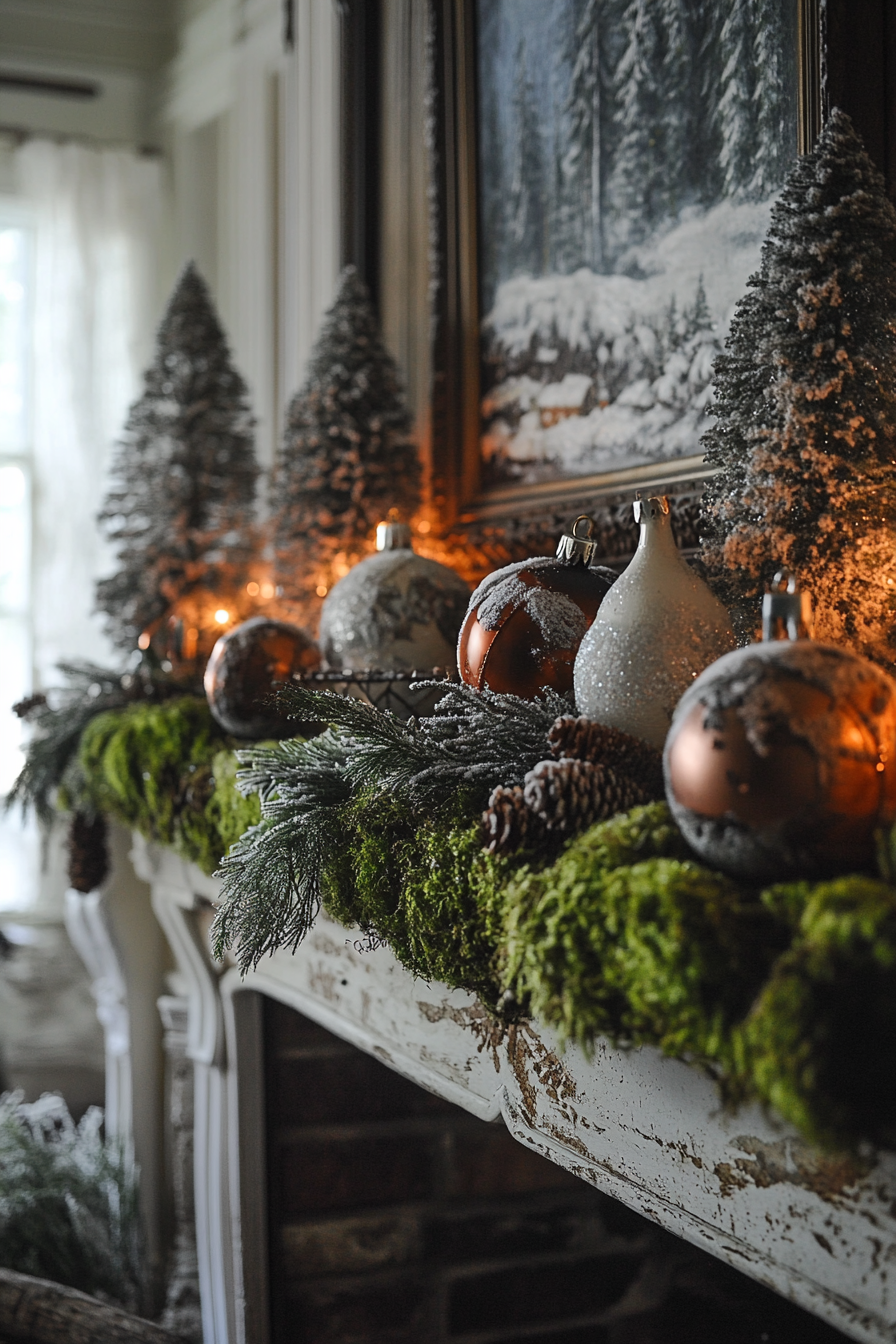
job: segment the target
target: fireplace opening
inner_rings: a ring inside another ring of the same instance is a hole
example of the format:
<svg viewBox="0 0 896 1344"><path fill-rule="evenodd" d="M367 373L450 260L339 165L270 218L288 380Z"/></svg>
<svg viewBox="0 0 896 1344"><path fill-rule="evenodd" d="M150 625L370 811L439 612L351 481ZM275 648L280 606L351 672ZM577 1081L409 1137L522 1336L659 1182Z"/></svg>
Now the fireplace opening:
<svg viewBox="0 0 896 1344"><path fill-rule="evenodd" d="M680 1240L517 1142L500 1122L484 1122L431 1094L288 1007L265 997L262 1010L267 1168L268 1282L271 1344L595 1344L843 1344L847 1337L705 1253Z"/></svg>

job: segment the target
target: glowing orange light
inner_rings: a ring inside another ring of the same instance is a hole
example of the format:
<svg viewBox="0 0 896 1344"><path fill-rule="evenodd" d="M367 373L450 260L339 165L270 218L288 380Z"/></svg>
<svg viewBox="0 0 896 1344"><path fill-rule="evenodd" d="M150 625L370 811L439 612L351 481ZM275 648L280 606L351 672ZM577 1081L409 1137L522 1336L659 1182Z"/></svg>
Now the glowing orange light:
<svg viewBox="0 0 896 1344"><path fill-rule="evenodd" d="M320 597L325 597L328 591L327 586L323 584L319 584L316 589L316 594Z"/></svg>
<svg viewBox="0 0 896 1344"><path fill-rule="evenodd" d="M261 597L264 599L269 599L273 597L275 592L274 585L270 583L263 583L260 589Z"/></svg>
<svg viewBox="0 0 896 1344"><path fill-rule="evenodd" d="M260 586L257 582L251 581L246 586L247 593L251 596L255 596L259 594Z"/></svg>
<svg viewBox="0 0 896 1344"><path fill-rule="evenodd" d="M140 650L147 650L150 644L150 636L146 631L140 634L138 641L138 646Z"/></svg>
<svg viewBox="0 0 896 1344"><path fill-rule="evenodd" d="M418 530L420 534L425 535L429 533L431 529L431 524L429 520L423 519L418 526Z"/></svg>
<svg viewBox="0 0 896 1344"><path fill-rule="evenodd" d="M226 609L220 608L214 614L214 618L217 623L221 625L227 624L230 619L230 614Z"/></svg>

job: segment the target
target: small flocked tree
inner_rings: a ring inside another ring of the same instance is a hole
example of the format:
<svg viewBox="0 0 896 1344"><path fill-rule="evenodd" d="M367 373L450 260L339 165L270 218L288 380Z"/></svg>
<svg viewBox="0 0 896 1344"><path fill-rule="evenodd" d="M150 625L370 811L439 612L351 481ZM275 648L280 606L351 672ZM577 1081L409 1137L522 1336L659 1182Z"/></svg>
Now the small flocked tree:
<svg viewBox="0 0 896 1344"><path fill-rule="evenodd" d="M223 604L233 616L246 614L245 582L255 546L252 521L258 470L254 447L253 421L245 382L232 363L227 342L204 281L191 262L181 274L161 324L153 363L146 374L143 394L131 408L113 465L111 484L98 522L117 552L118 570L97 585L97 609L106 614L109 636L122 650L133 650L140 636L149 636L159 653L182 653L188 662L206 657L218 633L212 613Z"/></svg>
<svg viewBox="0 0 896 1344"><path fill-rule="evenodd" d="M419 505L420 465L416 449L409 437L411 423L395 362L383 344L367 288L352 265L341 276L335 301L325 317L309 362L305 383L289 405L283 442L274 468L272 513L275 573L284 598L306 616L314 606L314 590L331 585L348 566L372 548L375 527L393 506L408 517Z"/></svg>
<svg viewBox="0 0 896 1344"><path fill-rule="evenodd" d="M704 495L703 556L718 596L740 612L744 634L758 625L760 595L779 567L791 568L814 597L817 637L849 646L887 665L896 657L896 213L847 115L834 111L813 152L798 160L775 207L760 266L734 316L725 352L715 366L714 426L703 438L708 463L720 468Z"/></svg>

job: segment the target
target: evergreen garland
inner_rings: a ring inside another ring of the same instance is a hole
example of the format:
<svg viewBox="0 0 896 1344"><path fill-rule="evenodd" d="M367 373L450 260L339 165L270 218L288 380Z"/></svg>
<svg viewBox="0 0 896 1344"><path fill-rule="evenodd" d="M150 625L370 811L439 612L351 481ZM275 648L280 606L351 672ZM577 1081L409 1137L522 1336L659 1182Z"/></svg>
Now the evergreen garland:
<svg viewBox="0 0 896 1344"><path fill-rule="evenodd" d="M798 160L775 207L760 266L734 316L725 354L716 364L714 427L703 437L707 464L720 468L704 495L703 556L713 586L726 604L739 609L742 634L755 627L761 594L779 568L791 569L814 598L817 636L891 665L896 655L896 481L892 469L896 450L896 211L886 196L884 183L844 113L834 110L813 152Z"/></svg>
<svg viewBox="0 0 896 1344"><path fill-rule="evenodd" d="M333 871L329 856L345 851L348 809L359 802L387 799L401 810L411 834L416 824L463 809L469 823L485 805L492 787L500 781L515 783L544 755L547 731L569 704L549 689L535 702L457 685L448 687L432 716L404 723L362 701L300 687L284 688L280 697L295 719L330 723L326 732L306 742L291 740L238 752L244 768L239 777L243 791L260 795L263 821L241 838L221 865L222 901L214 922L214 944L220 953L233 944L242 969L248 969L278 946L298 946L311 927ZM422 683L442 690L443 683Z"/></svg>
<svg viewBox="0 0 896 1344"><path fill-rule="evenodd" d="M58 669L66 679L63 686L30 697L12 707L14 712L32 727L23 766L4 802L6 810L18 804L24 813L32 809L43 824L50 827L55 817L56 794L75 760L84 732L97 716L108 711L121 709L134 702L155 703L183 693L184 687L163 670L150 651L141 655L133 670L123 674L88 663L60 664Z"/></svg>
<svg viewBox="0 0 896 1344"><path fill-rule="evenodd" d="M117 551L118 571L97 583L97 609L105 614L108 633L117 646L130 652L143 632L151 635L162 656L181 653L179 638L173 651L165 622L171 617L188 633L185 656L203 666L218 634L211 615L224 599L231 614L242 614L247 567L255 551L251 523L258 473L254 449L254 427L246 384L232 362L227 342L206 285L192 262L180 276L159 329L155 358L146 374L143 395L132 405L113 465L111 485L99 518L101 528Z"/></svg>
<svg viewBox="0 0 896 1344"><path fill-rule="evenodd" d="M293 946L306 934L320 904L336 921L361 930L365 947L386 943L410 973L474 992L496 1016L509 1021L529 1013L588 1050L601 1035L620 1045L644 1043L710 1068L729 1103L758 1097L821 1145L896 1142L896 889L896 830L879 838L881 880L859 873L827 882L795 882L759 891L696 863L664 802L636 808L574 835L558 849L536 844L505 856L486 853L478 811L493 779L518 780L549 744L599 750L598 735L570 717L552 726L557 703L530 704L453 687L432 718L405 725L361 702L302 689L292 692L294 713L333 725L317 740L260 745L243 752L242 800L234 789L235 761L197 700L131 706L95 720L84 734L78 758L80 801L88 799L209 870L231 842L241 836L220 869L225 889L214 932L218 956L231 944L244 970L275 949Z"/></svg>
<svg viewBox="0 0 896 1344"><path fill-rule="evenodd" d="M342 272L335 301L325 318L310 358L306 380L289 405L283 441L276 461L272 486L275 571L283 595L305 616L314 605L314 589L329 586L357 559L371 549L374 528L393 506L408 518L419 505L420 466L416 448L410 440L411 418L402 393L397 366L382 341L367 288L352 265Z"/></svg>

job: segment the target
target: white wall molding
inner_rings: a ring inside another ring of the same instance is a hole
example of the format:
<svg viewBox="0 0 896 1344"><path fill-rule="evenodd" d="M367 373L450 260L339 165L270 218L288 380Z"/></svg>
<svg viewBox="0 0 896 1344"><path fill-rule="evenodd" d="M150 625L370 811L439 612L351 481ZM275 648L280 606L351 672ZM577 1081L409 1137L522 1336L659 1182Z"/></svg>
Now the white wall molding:
<svg viewBox="0 0 896 1344"><path fill-rule="evenodd" d="M340 253L339 82L340 22L332 0L295 0L295 42L292 51L283 51L281 0L215 0L181 31L180 51L167 70L163 118L169 128L173 166L178 267L191 256L202 256L240 369L247 378L257 419L257 450L263 466L271 464L281 432L285 402L298 389L321 316L332 300ZM215 150L209 154L213 126Z"/></svg>

